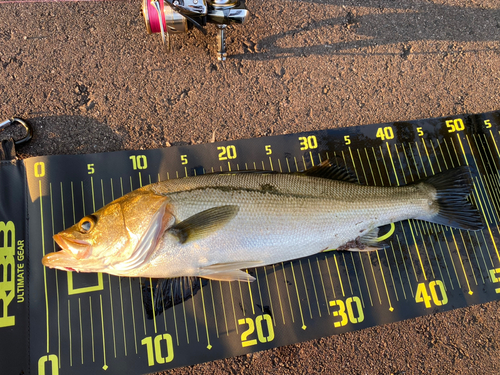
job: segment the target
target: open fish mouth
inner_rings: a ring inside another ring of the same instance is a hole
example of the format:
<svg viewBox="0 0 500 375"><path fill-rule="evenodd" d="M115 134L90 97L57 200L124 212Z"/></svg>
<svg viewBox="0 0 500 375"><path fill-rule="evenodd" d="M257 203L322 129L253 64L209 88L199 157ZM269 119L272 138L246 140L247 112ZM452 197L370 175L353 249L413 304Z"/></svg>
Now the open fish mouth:
<svg viewBox="0 0 500 375"><path fill-rule="evenodd" d="M86 241L74 239L69 239L59 234L57 234L52 237L62 250L66 250L73 254L73 257L77 259L83 259L87 258L90 254L91 248L91 244Z"/></svg>
<svg viewBox="0 0 500 375"><path fill-rule="evenodd" d="M68 239L58 234L53 236L56 243L61 247L60 251L47 254L42 258L43 265L48 267L69 271L73 271L77 270L73 266L78 264L80 260L88 258L91 252L91 244L85 241L73 239Z"/></svg>
<svg viewBox="0 0 500 375"><path fill-rule="evenodd" d="M58 269L66 271L75 271L75 269L69 265L76 261L76 259L69 250L64 249L57 252L50 253L45 255L42 259L42 264L47 267L52 268Z"/></svg>

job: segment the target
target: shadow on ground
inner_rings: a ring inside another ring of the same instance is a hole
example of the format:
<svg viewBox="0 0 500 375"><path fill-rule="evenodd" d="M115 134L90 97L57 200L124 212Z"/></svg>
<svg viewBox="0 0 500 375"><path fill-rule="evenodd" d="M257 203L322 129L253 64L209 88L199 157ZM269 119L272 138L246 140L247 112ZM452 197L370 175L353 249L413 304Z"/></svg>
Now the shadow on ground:
<svg viewBox="0 0 500 375"><path fill-rule="evenodd" d="M360 54L360 48L394 44L399 45L401 57L406 58L412 51L412 43L423 41L450 42L490 42L500 40L500 8L486 9L432 4L418 0L408 1L403 6L390 0L369 1L362 7L344 5L344 1L334 0L326 2L319 0L305 1L287 2L287 4L320 4L325 7L336 6L344 6L343 16L309 22L305 25L272 35L265 36L255 45L252 52L232 56L233 58L251 60L269 60L296 56L346 54ZM330 34L335 37L336 42L310 44L311 39L317 39L319 33L323 40ZM447 53L465 52L458 50L450 43ZM422 53L444 53L442 52L430 51ZM467 52L476 52L474 49Z"/></svg>

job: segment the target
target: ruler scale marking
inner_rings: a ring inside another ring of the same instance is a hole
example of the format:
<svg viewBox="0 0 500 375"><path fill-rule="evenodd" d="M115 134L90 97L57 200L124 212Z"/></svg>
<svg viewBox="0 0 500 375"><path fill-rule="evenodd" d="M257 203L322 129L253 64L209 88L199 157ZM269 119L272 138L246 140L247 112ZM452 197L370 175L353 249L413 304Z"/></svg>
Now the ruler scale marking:
<svg viewBox="0 0 500 375"><path fill-rule="evenodd" d="M262 170L299 171L298 162L306 168L314 166L333 155L363 183L376 186L399 186L459 165L469 165L477 170L470 199L487 221L485 230L473 233L415 220L398 223L392 238L387 239L389 246L374 254L330 253L255 269L256 282L245 287L241 283L209 282L196 293L190 283L194 295L150 320L146 318L142 298L141 284L125 280L108 275L101 291L97 289L84 296L66 296L66 279L60 271L49 274L43 269L44 281L39 290L45 293L45 347L41 354L55 356L61 374L71 368L76 375L84 372L80 369L120 368L120 361L130 361L144 373L187 364L184 348L208 351L203 356L207 358L224 348L241 353L282 345L302 331L312 338L323 324L323 335L347 331L375 324L348 320L340 331L333 328L339 313L351 311L356 318L358 307L377 323L380 307L392 310L396 320L420 314L419 306L427 313L432 312L414 300L423 281L430 288L434 280L442 282L450 300L448 306L464 292L467 304L490 298L498 286L494 284L494 270L500 267L499 237L500 205L499 153L496 116L493 129L476 132L473 127L453 132L446 128L446 121L403 123L413 132L400 132L385 140L366 129L373 142L363 145L355 130L343 129L306 133L305 139L316 139L306 150L298 151L297 135L220 143L234 145L238 156L226 164L218 162L214 144L133 152L148 160L147 170L126 171L116 162L96 162L95 174L79 177L71 171L68 179L36 180L38 195L37 223L41 231L43 251L54 245L49 238L61 224L66 227L66 216L73 216L73 221L115 198L113 180L121 189L122 195L156 176L176 177L193 176L217 167L230 171L262 164ZM252 322L251 345L242 349L243 335L251 326L237 324L240 316ZM149 350L136 334L137 329L155 344ZM146 352L150 351L156 367L147 368ZM161 172L154 169L164 157L169 161ZM259 143L272 145L272 156L266 153L267 148L252 146ZM187 156L188 165L181 165L180 155ZM396 125L378 125L378 129L397 128ZM80 273L77 280L95 280ZM60 344L66 340L72 343L71 349ZM168 340L175 335L172 348ZM59 184L59 189L53 190L53 183ZM337 308L329 308L334 300ZM34 349L43 345L32 343ZM452 121L459 121L460 117L452 117ZM137 313L144 318L135 320ZM164 324L155 325L159 318ZM351 137L347 144L345 133ZM130 345L133 338L135 351ZM273 139L283 139L282 144ZM58 312L58 306L66 307Z"/></svg>

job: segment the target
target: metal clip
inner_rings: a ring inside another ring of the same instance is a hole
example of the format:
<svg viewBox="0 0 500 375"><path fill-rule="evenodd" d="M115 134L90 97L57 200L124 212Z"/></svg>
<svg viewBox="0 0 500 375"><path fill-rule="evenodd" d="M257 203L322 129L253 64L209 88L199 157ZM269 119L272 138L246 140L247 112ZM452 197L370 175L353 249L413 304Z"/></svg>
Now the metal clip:
<svg viewBox="0 0 500 375"><path fill-rule="evenodd" d="M226 45L226 39L225 32L227 25L223 24L218 24L217 26L218 30L217 39L217 57L218 61L225 61L227 56Z"/></svg>
<svg viewBox="0 0 500 375"><path fill-rule="evenodd" d="M22 125L25 129L26 133L24 137L16 140L14 140L15 145L19 145L27 142L32 139L33 134L33 130L29 124L23 120L19 118L13 118L4 121L0 123L0 130L9 126L18 124Z"/></svg>

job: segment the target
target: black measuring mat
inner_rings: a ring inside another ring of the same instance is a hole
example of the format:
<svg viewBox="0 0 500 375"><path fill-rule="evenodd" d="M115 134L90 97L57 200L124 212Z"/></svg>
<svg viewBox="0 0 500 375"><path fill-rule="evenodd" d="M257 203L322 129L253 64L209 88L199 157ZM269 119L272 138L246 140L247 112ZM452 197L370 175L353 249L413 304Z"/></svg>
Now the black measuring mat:
<svg viewBox="0 0 500 375"><path fill-rule="evenodd" d="M30 322L29 331L31 373L46 374L129 373L141 374L228 357L419 316L499 299L500 293L499 211L500 111L483 114L354 127L219 143L142 151L124 151L91 155L38 157L25 160L28 189L30 254L29 305ZM328 158L348 169L361 183L379 186L403 185L461 165L469 165L477 171L470 200L480 211L486 224L483 231L470 232L414 220L402 222L384 228L386 248L377 252L361 253L332 251L297 260L249 270L256 278L255 282L186 281L182 288L195 288L192 298L182 299L172 306L143 295L151 292L148 279L115 277L104 274L81 274L45 269L40 262L44 254L57 250L51 236L124 194L152 182L213 172L256 169L283 172L293 172L309 168ZM150 311L167 306L165 311ZM0 216L2 223L10 219Z"/></svg>
<svg viewBox="0 0 500 375"><path fill-rule="evenodd" d="M16 160L14 142L11 138L10 140L2 141L0 153L0 290L0 353L1 373L12 374L28 373L30 359L29 354L29 304L28 289L29 273L27 227L27 187L24 164L21 160Z"/></svg>

